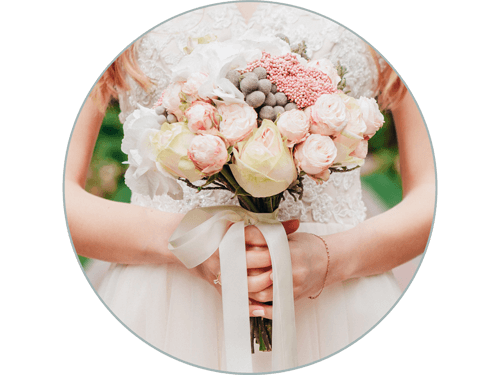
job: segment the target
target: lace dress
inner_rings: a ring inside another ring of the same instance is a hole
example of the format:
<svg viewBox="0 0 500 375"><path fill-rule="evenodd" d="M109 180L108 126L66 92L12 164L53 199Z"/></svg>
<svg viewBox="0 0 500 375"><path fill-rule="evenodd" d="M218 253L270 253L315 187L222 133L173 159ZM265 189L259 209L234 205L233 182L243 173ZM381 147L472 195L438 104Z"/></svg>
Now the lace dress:
<svg viewBox="0 0 500 375"><path fill-rule="evenodd" d="M372 97L377 83L377 64L364 42L343 27L320 16L296 8L274 4L261 3L247 24L235 3L212 6L191 12L162 24L141 38L137 44L137 57L143 72L149 76L155 85L152 91L144 92L134 81L130 81L131 91L120 93L121 122L139 105L152 106L169 82L170 68L179 61L188 38L215 34L220 41L241 35L250 28L257 28L268 34L284 33L294 43L305 40L309 57L315 58L326 57L345 66L349 72L346 77L350 95ZM136 266L113 264L102 273L100 280L91 278L100 296L112 312L134 333L163 352L193 364L212 369L225 369L221 300L220 296L212 285L191 275L184 267L173 265L146 265ZM327 287L317 299L303 299L295 303L299 366L335 353L367 332L387 313L402 293L390 272L376 276L354 279ZM323 235L344 231L364 221L366 209L362 200L359 170L347 173L333 174L327 183L319 186L306 178L304 199L296 203L289 195L280 206L280 219L300 218L301 222L300 231ZM197 207L237 203L228 192L216 190L197 192L183 185L185 199L176 201L164 196L149 197L133 194L131 203L164 211L184 213ZM259 352L253 355L254 372L271 371L271 354Z"/></svg>

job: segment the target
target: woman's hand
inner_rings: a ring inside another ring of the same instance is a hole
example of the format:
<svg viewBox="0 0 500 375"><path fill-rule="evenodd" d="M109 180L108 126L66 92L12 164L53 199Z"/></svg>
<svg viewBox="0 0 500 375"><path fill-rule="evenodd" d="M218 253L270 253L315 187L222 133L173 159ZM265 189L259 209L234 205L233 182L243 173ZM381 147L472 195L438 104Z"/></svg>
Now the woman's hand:
<svg viewBox="0 0 500 375"><path fill-rule="evenodd" d="M245 228L246 249L246 260L248 271L248 287L249 293L255 293L269 288L272 284L271 273L271 257L264 238L259 230L254 226L249 226ZM214 283L218 276L221 283L223 282L220 272L220 265L219 250L217 250L204 262L198 266L189 270L196 276L205 280L215 287L220 294L222 286L218 283ZM299 220L291 220L283 223L286 233L290 234L296 231L299 226Z"/></svg>
<svg viewBox="0 0 500 375"><path fill-rule="evenodd" d="M317 295L322 289L324 284L327 271L328 257L325 245L319 238L314 235L307 233L295 233L288 235L292 266L293 283L294 299L297 300ZM273 289L272 285L267 288L253 293L249 293L250 300L250 316L261 316L272 320L272 307L263 303L272 301L273 295ZM256 240L263 240L256 237ZM272 278L272 272L270 277Z"/></svg>
<svg viewBox="0 0 500 375"><path fill-rule="evenodd" d="M247 251L247 257L249 309L250 316L268 316L272 315L272 306L262 303L272 301L273 295L271 257L265 238L257 227L252 225L245 228L245 239ZM287 235L294 233L299 227L300 223L299 220L289 220L282 223Z"/></svg>

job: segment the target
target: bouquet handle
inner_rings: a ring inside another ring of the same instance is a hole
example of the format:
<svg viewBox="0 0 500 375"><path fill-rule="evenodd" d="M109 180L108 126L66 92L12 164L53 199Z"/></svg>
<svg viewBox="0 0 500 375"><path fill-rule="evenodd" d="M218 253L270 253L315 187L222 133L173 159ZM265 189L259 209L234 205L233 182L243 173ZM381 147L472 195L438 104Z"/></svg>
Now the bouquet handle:
<svg viewBox="0 0 500 375"><path fill-rule="evenodd" d="M217 206L197 209L188 212L170 239L169 248L187 268L192 268L202 263L219 248L221 268L224 333L227 371L242 372L252 372L252 366L249 317L248 312L248 292L244 229L248 225L256 225L266 240L271 256L273 271L273 348L272 352L273 372L297 367L297 350L291 262L287 236L282 224L277 220L277 210L273 213L252 213L238 206Z"/></svg>

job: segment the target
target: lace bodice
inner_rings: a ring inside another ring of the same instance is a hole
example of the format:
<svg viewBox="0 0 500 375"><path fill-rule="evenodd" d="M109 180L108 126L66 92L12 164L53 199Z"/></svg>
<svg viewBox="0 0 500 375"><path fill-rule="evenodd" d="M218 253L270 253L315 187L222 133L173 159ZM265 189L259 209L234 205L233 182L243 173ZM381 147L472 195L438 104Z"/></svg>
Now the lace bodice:
<svg viewBox="0 0 500 375"><path fill-rule="evenodd" d="M156 102L170 81L171 69L184 55L183 48L187 45L189 37L200 37L210 34L215 34L219 42L240 36L249 29L260 29L265 34L273 35L281 33L287 36L292 44L305 41L307 48L306 54L311 58L329 58L334 64L338 62L349 71L346 75L347 87L353 97L373 97L377 84L378 70L377 63L365 42L347 29L319 15L293 7L267 3L259 3L257 9L246 24L235 2L211 6L190 12L163 23L145 35L136 42L137 59L142 71L152 80L153 86L147 93L133 80L129 79L131 90L119 94L121 112L120 119L123 123L127 116L140 106L150 107ZM318 185L306 177L305 182L305 193L302 201L296 202L287 194L280 207L280 219L299 218L303 221L330 222L349 225L355 225L364 220L366 210L361 198L361 188L358 170L352 172L333 174L328 182ZM167 196L157 196L153 199L133 193L132 203L172 212L186 212L195 207L238 203L229 192L216 190L198 192L184 185L184 199L179 201L173 200Z"/></svg>
<svg viewBox="0 0 500 375"><path fill-rule="evenodd" d="M306 177L304 181L304 195L302 200L296 201L285 191L285 199L280 206L278 218L283 221L291 219L298 219L302 222L310 222L333 223L350 226L355 226L364 220L366 209L361 196L361 186L359 176L359 169L351 172L332 174L328 182L318 186L314 181ZM132 195L132 203L168 212L175 212L186 213L190 210L199 207L205 207L219 205L237 205L238 201L229 191L207 190L199 192L183 184L184 198L180 200L173 200L168 195L156 196L152 199L148 196L136 194Z"/></svg>
<svg viewBox="0 0 500 375"><path fill-rule="evenodd" d="M342 26L316 14L293 7L261 2L247 24L235 3L212 6L190 12L163 23L139 39L137 43L137 58L142 71L153 81L153 88L147 93L133 80L129 79L131 91L119 93L121 112L120 119L123 123L127 116L140 105L150 107L155 103L170 81L171 69L184 55L183 48L187 45L189 37L200 37L213 33L221 41L240 36L249 29L260 29L264 34L273 35L280 33L286 35L292 44L305 41L309 58L328 58L335 63L340 62L346 69L347 90L351 91L349 95L356 97L363 96L372 98L377 84L378 70L377 65L369 48L363 40Z"/></svg>

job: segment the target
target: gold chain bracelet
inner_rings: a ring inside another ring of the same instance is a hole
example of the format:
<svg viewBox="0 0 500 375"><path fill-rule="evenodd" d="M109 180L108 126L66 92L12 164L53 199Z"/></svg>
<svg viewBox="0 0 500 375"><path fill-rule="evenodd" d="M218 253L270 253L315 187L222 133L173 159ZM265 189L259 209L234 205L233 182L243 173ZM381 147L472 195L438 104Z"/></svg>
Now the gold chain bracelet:
<svg viewBox="0 0 500 375"><path fill-rule="evenodd" d="M322 286L321 289L317 295L312 297L311 296L308 298L312 299L316 299L322 292L325 286L329 270L330 259L330 255L328 246L325 240L321 237L317 235L313 234L315 236L321 240L324 244L326 249L328 261L327 259L327 268L324 281Z"/></svg>

